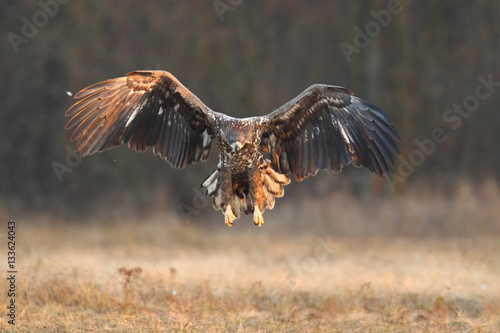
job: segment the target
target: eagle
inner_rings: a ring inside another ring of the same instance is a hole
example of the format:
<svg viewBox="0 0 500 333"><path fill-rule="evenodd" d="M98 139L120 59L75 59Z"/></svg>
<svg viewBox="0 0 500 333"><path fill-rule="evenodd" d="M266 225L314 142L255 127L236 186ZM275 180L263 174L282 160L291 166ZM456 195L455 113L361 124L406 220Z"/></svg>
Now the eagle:
<svg viewBox="0 0 500 333"><path fill-rule="evenodd" d="M125 76L103 81L86 87L73 97L78 100L67 111L65 115L70 118L65 128L73 131L70 141L76 141L76 149L82 157L124 144L141 153L152 146L153 153L163 158L174 168L181 169L190 164L207 160L214 140L219 151L219 162L216 168L201 185L212 200L214 209L223 211L225 223L229 226L243 214L248 215L253 214L253 221L259 227L264 223L263 212L274 207L275 199L284 196L284 187L290 183L290 173L298 181L316 175L319 169L338 174L346 164L366 168L379 176L388 175L390 167L394 165L394 156L399 154L398 143L401 138L388 115L376 106L357 97L349 90L340 86L314 84L290 101L267 115L244 118L235 118L211 109L167 71L155 70L130 72Z"/></svg>

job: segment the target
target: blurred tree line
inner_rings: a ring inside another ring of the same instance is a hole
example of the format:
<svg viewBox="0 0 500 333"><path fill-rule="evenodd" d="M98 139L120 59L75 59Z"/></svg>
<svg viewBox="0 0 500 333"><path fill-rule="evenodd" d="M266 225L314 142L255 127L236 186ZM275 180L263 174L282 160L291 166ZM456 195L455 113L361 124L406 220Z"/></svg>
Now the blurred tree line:
<svg viewBox="0 0 500 333"><path fill-rule="evenodd" d="M500 175L499 128L500 82L500 2L493 0L471 1L392 0L342 1L299 1L295 0L257 1L216 0L183 2L177 1L64 1L60 0L20 1L7 0L0 3L0 21L3 40L0 63L2 104L0 123L0 201L10 209L44 209L61 212L88 211L119 203L148 207L150 201L175 208L180 202L190 203L200 184L216 165L217 157L213 152L208 163L191 166L181 172L174 170L151 153L136 154L123 147L82 159L71 153L74 144L69 142L70 133L66 132L64 112L74 102L65 91L75 92L93 82L123 75L135 69L163 69L171 72L212 109L237 116L263 115L285 103L313 83L340 84L384 109L394 121L403 138L401 160L394 170L394 178L386 186L368 173L347 167L340 178L323 173L288 192L322 193L333 190L345 182L354 189L394 188L397 192L416 182L449 186L462 177L475 181Z"/></svg>

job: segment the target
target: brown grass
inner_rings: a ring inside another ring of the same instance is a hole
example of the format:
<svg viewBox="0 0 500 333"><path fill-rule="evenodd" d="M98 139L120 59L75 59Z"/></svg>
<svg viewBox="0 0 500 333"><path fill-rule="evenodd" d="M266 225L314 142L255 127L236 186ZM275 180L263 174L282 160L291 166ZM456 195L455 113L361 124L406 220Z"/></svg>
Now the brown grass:
<svg viewBox="0 0 500 333"><path fill-rule="evenodd" d="M328 229L301 227L308 233L280 232L286 225L267 214L266 224L260 229L253 226L250 219L242 220L231 229L224 226L217 212L217 225L197 226L182 223L173 215L163 214L141 218L132 216L75 224L40 216L17 220L18 262L17 325L13 330L2 313L0 331L75 332L93 331L112 332L350 332L495 332L500 330L500 235L482 232L443 236L437 231L431 238L383 232L392 228L396 221L378 222L379 232L342 233L336 236ZM398 202L408 207L430 207L429 219L439 219L441 212L435 206L446 205L445 200L408 198L392 198L373 212L372 219L391 214L388 208ZM352 216L363 218L364 210L355 203L346 204L344 197L342 216L352 220L356 229L363 224ZM494 214L482 210L493 206L470 203L455 209L478 210L478 214ZM1 283L0 304L7 304L6 287ZM495 230L498 222L493 220L489 226L481 224L481 230ZM414 213L408 212L407 220L418 219L417 208ZM449 199L450 205L456 205L456 199ZM457 226L464 222L456 216ZM471 218L462 211L463 218Z"/></svg>

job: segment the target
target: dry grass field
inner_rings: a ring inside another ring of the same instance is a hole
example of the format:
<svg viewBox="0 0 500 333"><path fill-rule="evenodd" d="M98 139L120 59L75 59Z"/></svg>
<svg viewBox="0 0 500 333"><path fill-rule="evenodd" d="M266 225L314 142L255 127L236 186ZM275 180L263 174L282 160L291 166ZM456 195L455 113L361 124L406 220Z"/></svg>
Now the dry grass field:
<svg viewBox="0 0 500 333"><path fill-rule="evenodd" d="M223 226L221 213L203 212L218 219L203 226L181 222L176 214L152 214L142 217L135 214L121 213L78 223L69 223L49 216L31 215L17 219L17 273L16 290L17 317L15 328L8 324L5 313L0 318L0 331L43 332L420 332L500 332L500 250L498 190L486 190L472 195L466 190L446 200L439 196L423 198L413 194L387 200L381 199L375 210L370 203L360 203L352 198L333 195L329 204L304 202L294 209L301 212L306 205L312 210L323 209L323 213L314 215L308 221L305 213L297 214L293 222L288 204L265 215L266 223L258 230L249 219L238 220L232 229ZM6 222L1 232L2 266L6 264ZM0 301L4 313L8 302L6 283L1 283ZM324 215L337 216L331 227L325 226ZM436 223L435 229L425 223Z"/></svg>

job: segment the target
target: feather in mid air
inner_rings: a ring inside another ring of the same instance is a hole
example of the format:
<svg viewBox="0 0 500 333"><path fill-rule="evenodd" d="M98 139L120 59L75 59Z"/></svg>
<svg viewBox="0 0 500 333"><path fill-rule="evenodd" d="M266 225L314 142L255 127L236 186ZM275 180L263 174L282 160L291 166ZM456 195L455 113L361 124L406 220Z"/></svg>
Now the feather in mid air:
<svg viewBox="0 0 500 333"><path fill-rule="evenodd" d="M352 164L358 167L365 167L379 176L388 175L389 169L394 163L393 157L400 154L396 141L401 140L390 119L381 109L356 97L347 88L320 84L312 85L295 98L268 115L245 118L235 118L213 111L185 87L168 71L134 71L125 76L96 83L82 90L73 97L79 100L65 113L70 119L65 128L74 131L70 139L76 141L76 149L83 156L91 154L124 144L136 151L144 151L149 147L176 168L181 169L192 163L206 160L210 152L212 142L215 138L219 154L219 162L216 168L201 185L212 199L214 208L223 212L226 224L230 226L242 213L246 215L253 214L253 221L260 227L263 223L263 211L274 207L275 198L284 196L284 186L290 183L290 173L299 181L314 175L321 169L337 173L341 171L344 165Z"/></svg>

